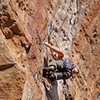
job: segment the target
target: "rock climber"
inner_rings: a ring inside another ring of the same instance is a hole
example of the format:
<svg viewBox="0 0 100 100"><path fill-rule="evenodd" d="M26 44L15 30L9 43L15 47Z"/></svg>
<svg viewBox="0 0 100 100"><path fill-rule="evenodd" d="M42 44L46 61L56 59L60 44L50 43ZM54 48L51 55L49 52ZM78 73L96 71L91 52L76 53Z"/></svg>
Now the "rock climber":
<svg viewBox="0 0 100 100"><path fill-rule="evenodd" d="M79 71L78 70L75 65L74 63L73 65L73 61L69 58L69 56L65 54L57 47L53 46L50 44L46 42L45 45L50 48L52 58L48 65L48 67L43 68L43 77L47 78L52 81L63 79L63 80L68 79L74 74L78 74Z"/></svg>

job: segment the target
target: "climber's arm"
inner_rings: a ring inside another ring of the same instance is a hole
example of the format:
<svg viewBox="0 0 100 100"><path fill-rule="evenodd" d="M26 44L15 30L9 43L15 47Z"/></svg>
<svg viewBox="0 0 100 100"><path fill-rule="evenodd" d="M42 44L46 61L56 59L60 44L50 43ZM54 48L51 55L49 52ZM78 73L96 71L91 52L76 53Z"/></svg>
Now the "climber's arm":
<svg viewBox="0 0 100 100"><path fill-rule="evenodd" d="M48 43L45 43L45 45L57 53L58 53L58 56L63 57L64 55L64 53L57 47L53 46Z"/></svg>

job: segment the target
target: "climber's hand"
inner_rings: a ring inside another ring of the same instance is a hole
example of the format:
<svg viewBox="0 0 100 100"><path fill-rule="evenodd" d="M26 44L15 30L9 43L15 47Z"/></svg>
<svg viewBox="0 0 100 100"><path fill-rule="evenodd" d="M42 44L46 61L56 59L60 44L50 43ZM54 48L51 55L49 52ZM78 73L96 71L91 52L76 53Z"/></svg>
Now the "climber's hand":
<svg viewBox="0 0 100 100"><path fill-rule="evenodd" d="M73 69L73 74L79 74L79 70L76 68Z"/></svg>
<svg viewBox="0 0 100 100"><path fill-rule="evenodd" d="M45 45L48 45L48 42L44 42Z"/></svg>

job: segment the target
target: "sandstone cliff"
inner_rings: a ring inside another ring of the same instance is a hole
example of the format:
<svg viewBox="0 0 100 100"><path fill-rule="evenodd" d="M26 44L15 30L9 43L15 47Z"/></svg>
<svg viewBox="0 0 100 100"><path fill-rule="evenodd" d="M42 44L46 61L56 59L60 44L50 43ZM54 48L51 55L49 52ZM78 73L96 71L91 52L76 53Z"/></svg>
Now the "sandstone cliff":
<svg viewBox="0 0 100 100"><path fill-rule="evenodd" d="M99 100L100 98L100 1L98 0L0 0L0 100ZM42 77L43 61L44 57L47 57L49 61L49 50L42 44L47 41L60 48L66 53L74 60L77 65L79 72L78 76L75 76L66 81L70 88L65 89L62 84L62 80L54 82L50 82ZM37 77L33 77L37 74L35 73L39 73Z"/></svg>

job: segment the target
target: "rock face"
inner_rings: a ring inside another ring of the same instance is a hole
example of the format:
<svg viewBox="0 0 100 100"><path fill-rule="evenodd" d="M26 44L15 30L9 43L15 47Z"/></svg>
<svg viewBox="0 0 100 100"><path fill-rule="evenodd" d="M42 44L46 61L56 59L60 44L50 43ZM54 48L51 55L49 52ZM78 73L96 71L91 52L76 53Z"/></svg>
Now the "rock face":
<svg viewBox="0 0 100 100"><path fill-rule="evenodd" d="M100 4L99 0L0 0L0 100L99 100L100 98L100 40ZM43 61L44 57L50 58L49 50L42 43L46 41L62 49L62 51L69 55L75 62L80 73L76 76L74 76L70 79L66 81L69 86L69 88L63 88L62 80L54 82L50 82L42 77L42 73L41 69L43 68Z"/></svg>
<svg viewBox="0 0 100 100"><path fill-rule="evenodd" d="M100 25L99 27L100 19L99 21L100 17L99 12L100 12L98 6L99 8L98 4L95 4L95 5L92 11L83 19L85 22L81 24L81 27L80 31L79 36L76 40L75 38L74 45L74 51L73 49L74 55L72 55L76 58L75 59L77 59L77 63L80 70L80 74L78 76L76 80L77 84L76 88L78 93L78 96L76 92L75 98L76 100L80 99L81 96L84 100L99 100L100 98L100 94L99 96L100 90L100 59L99 55L100 53ZM86 19L90 19L88 21L84 20ZM78 56L76 57L75 56L76 54Z"/></svg>

